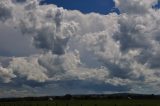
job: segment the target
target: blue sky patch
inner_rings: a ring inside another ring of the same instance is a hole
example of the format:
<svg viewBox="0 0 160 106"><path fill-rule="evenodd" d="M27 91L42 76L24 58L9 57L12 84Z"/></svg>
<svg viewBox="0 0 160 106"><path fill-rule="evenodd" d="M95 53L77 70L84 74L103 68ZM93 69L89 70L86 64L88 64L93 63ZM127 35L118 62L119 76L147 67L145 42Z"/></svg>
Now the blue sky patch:
<svg viewBox="0 0 160 106"><path fill-rule="evenodd" d="M118 9L116 7L115 9L115 4L113 0L89 0L83 1L85 0L44 0L40 3L43 4L54 4L58 6L58 7L62 7L66 9L73 10L78 10L82 12L83 13L89 13L94 12L102 14L107 14L111 12L115 12L119 13Z"/></svg>

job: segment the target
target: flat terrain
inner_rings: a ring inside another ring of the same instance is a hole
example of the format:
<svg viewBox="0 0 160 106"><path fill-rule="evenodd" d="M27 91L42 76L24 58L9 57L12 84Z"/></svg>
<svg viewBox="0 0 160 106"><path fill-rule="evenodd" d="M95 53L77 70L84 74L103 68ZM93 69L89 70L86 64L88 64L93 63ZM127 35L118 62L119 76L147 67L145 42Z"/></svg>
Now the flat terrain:
<svg viewBox="0 0 160 106"><path fill-rule="evenodd" d="M45 101L32 101L30 102L31 101L15 102L0 102L0 106L160 106L160 100L110 100L106 99L108 100L61 100Z"/></svg>

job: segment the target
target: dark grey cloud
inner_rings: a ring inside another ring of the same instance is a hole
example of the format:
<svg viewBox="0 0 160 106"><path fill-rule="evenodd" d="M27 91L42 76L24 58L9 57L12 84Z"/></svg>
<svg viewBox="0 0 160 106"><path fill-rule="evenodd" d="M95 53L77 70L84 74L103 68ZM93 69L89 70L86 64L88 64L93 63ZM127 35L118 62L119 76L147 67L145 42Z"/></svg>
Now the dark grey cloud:
<svg viewBox="0 0 160 106"><path fill-rule="evenodd" d="M5 2L4 0L0 2L0 20L3 21L7 20L7 19L12 17L12 10L13 6L10 0L6 0Z"/></svg>

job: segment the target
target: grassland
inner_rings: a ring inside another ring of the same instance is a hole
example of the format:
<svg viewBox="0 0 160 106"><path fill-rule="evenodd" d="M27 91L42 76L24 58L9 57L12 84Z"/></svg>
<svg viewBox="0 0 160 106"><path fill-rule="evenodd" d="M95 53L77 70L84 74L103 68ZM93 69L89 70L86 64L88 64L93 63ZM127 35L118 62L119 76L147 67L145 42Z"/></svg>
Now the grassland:
<svg viewBox="0 0 160 106"><path fill-rule="evenodd" d="M122 100L62 100L46 101L32 101L10 102L0 102L0 106L160 106L160 100L126 100L128 99L124 100L120 99Z"/></svg>

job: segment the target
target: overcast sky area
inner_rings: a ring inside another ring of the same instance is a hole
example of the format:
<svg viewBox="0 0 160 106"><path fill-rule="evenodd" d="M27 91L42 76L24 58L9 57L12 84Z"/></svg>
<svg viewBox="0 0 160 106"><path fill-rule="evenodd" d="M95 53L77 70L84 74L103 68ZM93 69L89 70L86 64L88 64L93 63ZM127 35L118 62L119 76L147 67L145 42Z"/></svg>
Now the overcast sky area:
<svg viewBox="0 0 160 106"><path fill-rule="evenodd" d="M156 94L160 94L159 86L160 88L160 13L158 0L86 0L85 2L82 0L7 0L0 0L0 97L13 97L36 96L53 95L78 94L123 93L135 93Z"/></svg>

